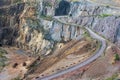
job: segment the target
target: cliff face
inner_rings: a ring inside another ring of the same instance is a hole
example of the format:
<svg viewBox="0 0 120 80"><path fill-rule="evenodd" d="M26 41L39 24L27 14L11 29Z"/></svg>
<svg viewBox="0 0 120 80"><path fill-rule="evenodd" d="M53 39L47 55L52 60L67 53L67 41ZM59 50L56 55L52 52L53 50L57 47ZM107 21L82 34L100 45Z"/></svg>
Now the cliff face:
<svg viewBox="0 0 120 80"><path fill-rule="evenodd" d="M11 1L7 0L9 1L6 0L5 1L1 1L0 3L4 3L2 4L0 4L0 44L3 45L1 44L7 45L5 44L10 45L12 45L13 44L15 39L18 35L18 31L19 29L18 28L20 19L19 18L20 14L23 12L25 4L23 3L15 4L13 5L12 6Z"/></svg>
<svg viewBox="0 0 120 80"><path fill-rule="evenodd" d="M0 7L11 5L11 4L16 3L23 1L24 0L1 0L0 3Z"/></svg>
<svg viewBox="0 0 120 80"><path fill-rule="evenodd" d="M81 34L83 34L83 30L78 27L76 27L66 24L64 24L58 21L54 20L53 20L52 16L54 16L55 12L55 6L54 8L55 4L53 3L58 3L54 1L52 2L48 4L50 5L45 5L49 3L46 1L38 1L37 4L38 2L41 4L36 5L37 9L34 7L29 7L27 11L21 20L20 25L20 36L17 38L16 43L17 41L17 46L21 48L24 48L32 50L34 53L38 53L40 55L42 54L46 55L52 52L52 51L57 43L66 42L71 40L72 39L77 39L82 37ZM47 14L51 11L52 10L52 13L51 14ZM43 8L49 8L44 12L45 9ZM50 10L48 9L50 9L52 9Z"/></svg>
<svg viewBox="0 0 120 80"><path fill-rule="evenodd" d="M102 5L96 3L84 1L83 0L79 1L65 0L60 1L58 0L32 0L30 1L24 0L20 2L16 2L16 0L5 0L1 2L0 7L0 44L3 45L14 45L20 48L32 50L34 54L41 55L47 55L51 53L54 49L56 44L58 43L58 44L62 42L67 42L73 39L81 39L84 32L79 26L71 25L73 24L77 24L82 26L85 27L87 26L91 28L96 32L100 34L111 41L117 44L119 44L120 38L120 20L119 13L120 13L119 9L114 7ZM60 16L69 16L67 17L61 17L60 20L62 21L59 21L53 18L55 15Z"/></svg>
<svg viewBox="0 0 120 80"><path fill-rule="evenodd" d="M71 3L73 4L72 6L71 13L70 13L72 16L72 22L75 23L80 24L78 25L86 26L91 28L96 32L103 36L107 39L110 40L110 41L115 43L118 44L118 47L120 43L119 40L120 42L119 38L120 40L119 35L120 37L119 33L120 23L120 18L119 16L120 12L118 7L111 5L103 4L105 5L103 5L93 2L85 1L87 2Z"/></svg>
<svg viewBox="0 0 120 80"><path fill-rule="evenodd" d="M115 43L118 44L120 43L119 37L120 35L119 36L120 20L119 15L120 13L119 8L117 4L119 4L118 0L109 2L107 0L102 2L102 1L98 3L97 4L98 0L94 1L90 0L86 1L83 0L79 1L66 0L64 3L64 0L60 2L58 1L59 2L55 1L51 2L53 3L50 3L54 5L50 5L55 9L52 10L55 10L52 15L52 16L55 15L62 16L67 15L71 17L67 18L64 18L64 17L60 19L64 22L67 21L67 22L72 23L78 24L85 27L87 26L92 28L95 32L97 32L101 35L105 37L105 38L110 40L110 41ZM59 36L55 38L60 40L60 34L59 32L55 34ZM60 23L61 24L56 24L58 23L57 22L53 22L54 24L55 26L55 24L59 25L63 25ZM49 13L49 10L45 11L48 13ZM64 13L64 12L69 12L65 14ZM65 11L65 9L67 10L69 11ZM64 7L64 9L61 8ZM109 3L107 4L104 3ZM69 38L69 33L68 36ZM54 36L56 35L51 35ZM48 16L47 14L46 16ZM114 4L111 4L112 3ZM53 28L54 30L54 27Z"/></svg>
<svg viewBox="0 0 120 80"><path fill-rule="evenodd" d="M55 14L55 6L57 6L53 3L57 3L56 1L50 2L49 5L45 5L48 4L47 0L43 0L45 1L37 1L37 3L40 3L36 6L29 6L29 8L26 8L27 10L24 15L20 20L20 35L16 40L17 47L23 48L25 49L29 49L33 51L33 52L38 54L39 55L47 55L51 53L54 49L56 45L57 44L67 42L73 39L78 39L82 38L82 35L84 31L78 27L77 27L63 23L62 23L58 21L53 19L53 17Z"/></svg>

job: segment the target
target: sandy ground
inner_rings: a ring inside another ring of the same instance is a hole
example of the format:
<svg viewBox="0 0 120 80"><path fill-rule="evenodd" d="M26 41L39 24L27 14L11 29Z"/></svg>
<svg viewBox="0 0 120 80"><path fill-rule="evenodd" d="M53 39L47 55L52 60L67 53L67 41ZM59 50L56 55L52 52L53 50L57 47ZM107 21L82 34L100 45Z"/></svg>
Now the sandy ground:
<svg viewBox="0 0 120 80"><path fill-rule="evenodd" d="M27 57L29 56L25 55L25 52L22 50L15 48L12 47L10 48L5 47L4 49L8 52L8 55L7 56L9 61L5 68L4 68L0 74L0 80L9 80L13 79L17 77L23 77L24 75L27 71L26 67L27 65L28 65L35 59L31 57ZM12 67L16 64L17 62L17 66L16 67ZM24 65L22 64L25 63L26 63L26 66L22 66Z"/></svg>
<svg viewBox="0 0 120 80"><path fill-rule="evenodd" d="M118 53L120 56L120 49L119 49L116 47L112 45L109 45L106 50L105 53L106 54L104 54L99 58L90 64L85 66L84 67L79 69L75 71L73 71L70 73L68 73L57 78L53 79L54 80L104 80L116 74L119 75L116 77L120 79L120 61L116 61L113 65L112 63L112 60L115 53Z"/></svg>
<svg viewBox="0 0 120 80"><path fill-rule="evenodd" d="M113 65L112 62L113 58L115 53L118 53L120 56L120 49L110 44L109 44L104 54L96 60L90 64L83 67L79 69L66 74L61 76L54 79L52 80L90 80L88 79L95 80L104 80L109 77L117 73L118 74L118 78L120 78L120 62L118 61L116 61ZM27 56L25 53L25 51L17 48L4 48L8 53L7 57L9 58L9 64L4 68L0 74L0 80L10 80L15 78L19 76L19 77L23 77L24 75L28 70L27 71L26 66L23 66L23 63L26 62L27 64L28 65L32 63L35 59L35 58ZM63 53L68 54L65 57L44 71L40 74L34 74L34 77L39 75L39 77L42 76L42 77L48 75L64 70L79 63L83 60L83 61L89 57L89 51L87 52L82 51L81 48L90 42L80 41L79 43L77 42L78 43L73 45L75 46L68 50L66 50L68 48L64 48L65 47L63 46L68 47L74 43L76 42L73 42L66 45L62 45L62 49L63 47L65 50L66 51ZM78 50L78 51L71 52L71 50L73 51L74 50L73 48L74 48ZM13 66L16 62L18 65L14 68ZM78 48L77 45L81 45L82 46ZM78 53L80 49L82 53ZM57 52L61 51L62 50L57 50ZM54 54L57 55L58 55L58 53ZM44 66L43 64L42 68Z"/></svg>
<svg viewBox="0 0 120 80"><path fill-rule="evenodd" d="M41 60L41 62L39 66L36 66L38 67L34 70L33 71L35 72L30 72L32 73L28 75L27 78L27 79L31 79L34 78L32 79L39 77L47 76L53 74L57 72L59 72L73 66L78 64L79 63L80 63L85 60L91 56L91 54L93 54L96 49L96 47L91 49L92 48L90 48L93 43L94 45L94 41L90 42L92 41L85 40L82 40L78 41L71 41L61 46L63 47L59 48L58 46L58 49L54 49L56 50L52 53L54 54L50 56L45 58L46 59Z"/></svg>
<svg viewBox="0 0 120 80"><path fill-rule="evenodd" d="M38 76L45 76L46 74L49 75L59 71L64 70L81 62L88 58L88 57L92 55L90 54L94 52L96 48L91 49L92 44L94 44L94 41L91 42L91 41L84 39L82 40L74 40L64 44L58 44L58 45L53 53L54 54L47 57L43 58L43 60L39 61L40 63L37 67L33 67L29 68L29 69L33 68L33 72L29 74L28 74L27 78L28 76L28 80L30 76L30 80L33 78L34 78ZM8 53L7 57L8 59L8 63L1 72L0 75L0 80L11 80L19 77L22 78L23 78L26 73L29 72L27 67L32 64L33 64L33 63L36 59L35 57L31 57L29 54L30 54L30 51L24 51L24 50L13 47L3 47L7 52Z"/></svg>

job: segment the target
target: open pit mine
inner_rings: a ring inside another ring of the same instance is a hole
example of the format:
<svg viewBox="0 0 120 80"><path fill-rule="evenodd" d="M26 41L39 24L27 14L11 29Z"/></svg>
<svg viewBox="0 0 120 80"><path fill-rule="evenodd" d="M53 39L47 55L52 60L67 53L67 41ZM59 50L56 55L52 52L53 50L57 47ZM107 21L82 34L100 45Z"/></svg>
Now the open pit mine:
<svg viewBox="0 0 120 80"><path fill-rule="evenodd" d="M120 0L0 0L0 80L120 80Z"/></svg>

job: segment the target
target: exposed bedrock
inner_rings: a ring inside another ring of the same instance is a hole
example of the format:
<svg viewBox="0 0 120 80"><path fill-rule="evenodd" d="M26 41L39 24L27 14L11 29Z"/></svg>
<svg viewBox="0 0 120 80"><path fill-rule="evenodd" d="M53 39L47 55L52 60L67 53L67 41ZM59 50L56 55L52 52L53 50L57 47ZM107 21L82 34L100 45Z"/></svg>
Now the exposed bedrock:
<svg viewBox="0 0 120 80"><path fill-rule="evenodd" d="M83 36L81 36L84 32L81 28L80 29L78 25L78 27L76 26L65 24L60 23L60 22L55 21L54 20L53 25L50 31L51 36L53 40L60 41L68 41L74 39L79 39Z"/></svg>
<svg viewBox="0 0 120 80"><path fill-rule="evenodd" d="M28 49L32 50L35 54L42 55L47 55L51 53L52 53L52 52L56 46L57 44L67 42L73 39L80 39L84 36L81 35L85 32L82 29L76 26L73 26L61 23L61 22L53 20L46 20L46 18L48 19L49 17L48 16L50 15L46 14L42 15L44 10L41 10L45 8L42 8L47 6L45 5L49 3L47 3L46 3L47 0L44 1L46 2L39 2L41 3L36 7L38 7L37 10L33 7L29 8L26 13L22 19L20 19L20 26L19 33L20 33L19 37L17 37L16 41L17 47L21 48ZM53 5L50 5L54 3L49 4L48 6L50 7L51 6ZM46 12L49 13L49 10ZM37 12L37 17L36 15Z"/></svg>
<svg viewBox="0 0 120 80"><path fill-rule="evenodd" d="M105 37L105 38L111 40L109 41L116 43L119 47L120 41L120 19L119 15L120 13L119 9L113 8L109 7L111 6L107 6L99 5L94 3L88 2L81 0L82 1L63 0L59 1L55 0L36 0L27 1L31 3L20 3L16 2L17 4L10 6L10 4L12 4L15 2L10 2L14 0L9 0L8 3L4 2L8 0L6 0L2 1L3 4L0 3L3 8L0 8L0 44L5 45L14 45L20 48L33 51L34 54L39 55L47 55L51 53L55 48L57 44L67 42L71 40L81 39L83 36L84 31L78 26L73 26L72 23L77 24L78 24L84 27L88 26L89 27L94 31ZM51 18L55 16L53 15L60 16L68 15L70 17L68 18L65 17L59 18L63 21L61 22ZM10 7L5 7L5 5L9 5L9 6ZM65 24L65 22L69 23L71 24ZM24 0L24 2L26 1L28 0Z"/></svg>
<svg viewBox="0 0 120 80"><path fill-rule="evenodd" d="M16 3L21 1L23 0L0 0L0 7L11 5L11 4Z"/></svg>
<svg viewBox="0 0 120 80"><path fill-rule="evenodd" d="M26 4L23 3L19 3L21 4L17 4L13 6L6 5L10 7L4 7L4 6L0 8L0 44L9 45L13 45L15 38L18 36L19 26L20 19L19 18L20 14L22 13L24 9L24 5Z"/></svg>
<svg viewBox="0 0 120 80"><path fill-rule="evenodd" d="M69 13L71 17L70 18L69 17L67 21L71 23L75 23L80 25L86 27L86 26L91 28L96 32L103 36L107 39L110 40L110 41L116 43L119 47L120 43L119 33L120 23L120 16L119 18L120 13L119 8L114 7L109 5L105 5L97 4L93 2L93 3L85 1L85 2L83 1L81 2L72 2L71 5L72 6L70 10L70 13ZM66 19L67 18L63 18L62 20Z"/></svg>

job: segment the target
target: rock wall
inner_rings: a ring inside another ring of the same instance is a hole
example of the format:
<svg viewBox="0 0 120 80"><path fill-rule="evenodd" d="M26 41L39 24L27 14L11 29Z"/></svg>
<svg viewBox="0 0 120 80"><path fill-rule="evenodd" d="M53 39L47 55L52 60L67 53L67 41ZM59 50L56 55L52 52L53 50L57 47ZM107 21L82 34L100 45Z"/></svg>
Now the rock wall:
<svg viewBox="0 0 120 80"><path fill-rule="evenodd" d="M48 14L50 10L46 10L48 11L43 14L44 10L44 7L45 9L47 3L46 2L46 0L45 1L45 2L43 1L37 1L37 3L40 3L36 5L38 6L30 6L26 5L25 8L26 9L22 12L25 12L24 16L21 17L20 20L19 36L16 39L16 46L20 48L32 50L34 54L39 55L47 55L51 53L52 53L52 52L56 46L57 44L67 42L73 39L81 39L82 37L82 33L83 35L84 31L78 27L65 24L62 23L53 19L53 17L51 20L47 19L51 17L47 17L50 16L54 15L54 13ZM52 4L51 7L52 9ZM55 6L54 4L53 6ZM28 7L30 8L27 8Z"/></svg>
<svg viewBox="0 0 120 80"><path fill-rule="evenodd" d="M0 0L0 7L11 5L11 4L16 3L23 1L24 0Z"/></svg>
<svg viewBox="0 0 120 80"><path fill-rule="evenodd" d="M70 13L70 19L69 17L68 22L78 24L85 27L89 27L96 32L103 36L107 39L114 43L116 43L119 47L120 45L120 40L119 36L120 36L119 32L120 24L120 19L119 15L120 13L119 8L114 6L108 5L103 5L92 2L86 1L81 1L79 2L72 2L71 5L72 6L69 15ZM62 21L64 19L63 17Z"/></svg>
<svg viewBox="0 0 120 80"><path fill-rule="evenodd" d="M80 25L84 27L89 27L100 34L101 35L113 42L119 45L120 41L120 17L118 16L120 12L119 9L113 8L109 7L111 6L107 6L99 5L94 3L83 1L79 1L75 2L67 0L68 4L69 2L69 5L65 7L64 4L57 0L36 0L30 1L24 0L24 2L30 2L28 3L18 3L14 5L10 5L12 3L10 2L9 2L5 5L9 5L7 7L1 7L0 10L0 44L5 45L14 45L20 48L33 51L34 55L47 55L51 53L53 53L52 52L56 46L56 44L67 42L71 40L80 39L84 36L81 35L85 32L78 26L74 26L71 24L76 24ZM69 14L67 18L65 17L61 17L62 22L59 21L53 18L56 12L55 13L55 9L61 10L60 11L56 13L61 15L68 14ZM62 6L65 9L61 11ZM66 10L70 10L68 11L66 13ZM70 24L65 24L68 23Z"/></svg>
<svg viewBox="0 0 120 80"><path fill-rule="evenodd" d="M6 5L2 6L4 4L1 5L0 10L0 44L3 45L13 45L15 39L18 35L19 25L19 20L20 22L19 17L20 15L24 9L25 4L23 3L13 5L15 6L11 5L13 6L7 5L9 4L9 0L7 4L7 2L7 0L6 1L6 2L4 1L0 1Z"/></svg>

